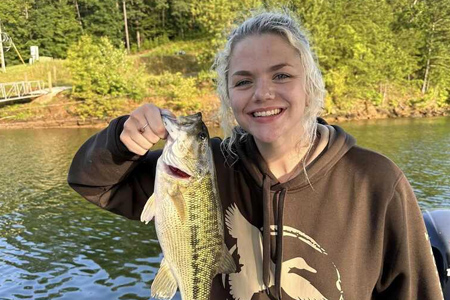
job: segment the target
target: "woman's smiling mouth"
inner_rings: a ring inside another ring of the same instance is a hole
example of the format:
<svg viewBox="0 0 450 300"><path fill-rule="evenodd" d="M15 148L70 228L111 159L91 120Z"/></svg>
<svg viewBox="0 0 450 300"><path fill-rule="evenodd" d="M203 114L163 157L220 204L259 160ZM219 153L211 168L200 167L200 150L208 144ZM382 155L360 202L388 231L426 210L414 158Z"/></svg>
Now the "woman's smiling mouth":
<svg viewBox="0 0 450 300"><path fill-rule="evenodd" d="M279 109L274 109L266 111L262 111L254 112L251 114L255 117L265 117L269 116L278 115L282 110L278 108Z"/></svg>
<svg viewBox="0 0 450 300"><path fill-rule="evenodd" d="M271 123L279 119L283 115L286 110L285 108L268 108L270 109L259 110L248 113L248 117L249 115L255 123L256 122L262 124L266 124Z"/></svg>
<svg viewBox="0 0 450 300"><path fill-rule="evenodd" d="M269 117L276 116L282 113L283 111L283 109L279 108L274 108L276 109L272 109L260 110L249 113L249 114L255 118Z"/></svg>

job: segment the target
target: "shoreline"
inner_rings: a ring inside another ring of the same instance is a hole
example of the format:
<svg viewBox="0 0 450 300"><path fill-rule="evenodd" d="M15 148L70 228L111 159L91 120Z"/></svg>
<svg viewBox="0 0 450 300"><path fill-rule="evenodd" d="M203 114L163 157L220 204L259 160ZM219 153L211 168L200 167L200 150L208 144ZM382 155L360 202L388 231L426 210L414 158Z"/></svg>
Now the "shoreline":
<svg viewBox="0 0 450 300"><path fill-rule="evenodd" d="M325 121L331 124L353 121L370 120L397 119L443 117L450 116L450 108L440 108L442 109L410 110L399 110L393 109L393 111L382 110L368 114L363 112L340 114L330 114L321 116ZM43 120L43 119L23 121L8 121L4 120L0 121L0 130L7 129L40 129L69 128L73 129L78 128L105 128L113 118L106 120L95 118L84 119L75 117L67 118ZM208 127L221 127L216 117L210 112L204 112L205 118L205 122Z"/></svg>
<svg viewBox="0 0 450 300"><path fill-rule="evenodd" d="M110 122L93 118L84 120L80 118L74 118L70 119L65 119L42 120L18 121L4 122L0 122L0 130L5 129L41 129L64 128L102 128L106 126Z"/></svg>
<svg viewBox="0 0 450 300"><path fill-rule="evenodd" d="M166 105L163 99L146 98L139 103L126 98L120 100L120 104L112 109L108 114L108 118L90 117L83 118L78 110L78 106L85 103L72 98L65 92L60 92L69 88L64 87L53 94L40 97L19 106L10 108L6 106L0 108L0 129L65 128L104 128L115 118L127 114L140 105L147 103L152 103L161 107ZM362 104L356 106L349 111L334 111L330 113L325 113L325 108L320 116L330 124L352 121L365 120L415 118L450 116L450 104L440 107L435 104L418 106L408 102L401 102L394 106L375 106L367 101ZM209 127L220 128L220 122L218 116L219 102L215 94L207 94L198 99L200 105L197 111L201 111L205 124ZM174 110L175 115L182 115L180 111ZM96 115L90 110L91 115ZM102 109L101 104L97 108Z"/></svg>

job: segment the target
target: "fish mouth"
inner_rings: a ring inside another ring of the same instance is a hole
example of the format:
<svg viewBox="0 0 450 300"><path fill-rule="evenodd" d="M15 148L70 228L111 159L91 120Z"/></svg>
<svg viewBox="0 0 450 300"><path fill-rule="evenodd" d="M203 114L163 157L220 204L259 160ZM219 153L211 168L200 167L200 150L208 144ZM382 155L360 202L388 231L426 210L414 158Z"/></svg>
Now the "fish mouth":
<svg viewBox="0 0 450 300"><path fill-rule="evenodd" d="M164 172L170 176L173 177L177 179L186 180L190 179L192 176L192 175L176 166L173 163L171 164L168 163L163 160Z"/></svg>
<svg viewBox="0 0 450 300"><path fill-rule="evenodd" d="M178 168L175 167L170 165L167 165L168 171L169 171L168 174L179 179L188 179L192 176Z"/></svg>

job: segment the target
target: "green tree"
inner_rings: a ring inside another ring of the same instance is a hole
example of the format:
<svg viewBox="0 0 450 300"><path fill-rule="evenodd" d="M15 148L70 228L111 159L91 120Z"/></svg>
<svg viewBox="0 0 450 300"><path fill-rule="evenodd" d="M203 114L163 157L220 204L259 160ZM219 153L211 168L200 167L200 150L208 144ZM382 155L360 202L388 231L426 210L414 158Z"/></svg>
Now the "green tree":
<svg viewBox="0 0 450 300"><path fill-rule="evenodd" d="M27 46L35 45L40 47L40 55L61 58L66 57L67 51L70 44L76 41L81 33L81 28L79 22L77 21L75 12L72 6L65 0L41 0L34 3L32 11L30 13L29 25L30 33L30 38L26 43Z"/></svg>
<svg viewBox="0 0 450 300"><path fill-rule="evenodd" d="M244 0L240 1L218 0L210 0L206 1L202 0L192 0L191 5L191 12L195 26L198 28L198 32L204 37L210 40L211 47L204 49L203 53L199 56L201 63L207 65L212 63L212 59L219 48L225 43L226 37L224 34L232 27L234 21L238 21L250 15L250 9L261 6L262 2L258 0Z"/></svg>
<svg viewBox="0 0 450 300"><path fill-rule="evenodd" d="M30 13L35 0L9 0L0 2L0 20L2 24L2 30L8 34L25 60L29 57L29 51L26 43L30 37L30 27L29 23ZM6 64L15 64L20 63L19 57L12 48L7 52L5 54Z"/></svg>
<svg viewBox="0 0 450 300"><path fill-rule="evenodd" d="M122 9L122 2L118 0L77 0L82 24L83 25L84 33L98 37L108 37L109 39L115 46L124 45L124 31Z"/></svg>
<svg viewBox="0 0 450 300"><path fill-rule="evenodd" d="M172 0L170 7L170 15L173 22L174 27L178 33L181 38L185 38L185 36L189 29L193 29L193 23L191 9L190 1L182 0Z"/></svg>
<svg viewBox="0 0 450 300"><path fill-rule="evenodd" d="M421 68L420 72L422 76L423 81L421 90L423 94L431 90L441 95L436 96L443 101L449 101L450 82L450 78L449 74L450 70L450 2L443 0L424 0L413 6L417 20L418 29L423 33L424 43L421 52Z"/></svg>
<svg viewBox="0 0 450 300"><path fill-rule="evenodd" d="M140 28L142 28L142 40L150 40L156 37L161 36L168 36L169 34L165 27L166 19L166 11L168 7L168 4L166 0L146 0L144 6L142 6L141 10L146 16L140 20Z"/></svg>
<svg viewBox="0 0 450 300"><path fill-rule="evenodd" d="M408 54L395 44L395 36L391 28L394 17L392 8L386 1L364 0L334 0L330 1L293 1L293 10L305 21L304 25L312 35L312 43L318 55L329 95L327 104L338 109L348 110L368 100L377 105L383 105L383 94L384 86L393 84L397 79L406 77L411 70L405 66Z"/></svg>
<svg viewBox="0 0 450 300"><path fill-rule="evenodd" d="M130 43L133 48L137 49L141 47L141 43L143 39L143 30L142 21L147 17L145 12L147 9L146 4L144 0L127 0L126 3L128 24L128 28L130 37Z"/></svg>

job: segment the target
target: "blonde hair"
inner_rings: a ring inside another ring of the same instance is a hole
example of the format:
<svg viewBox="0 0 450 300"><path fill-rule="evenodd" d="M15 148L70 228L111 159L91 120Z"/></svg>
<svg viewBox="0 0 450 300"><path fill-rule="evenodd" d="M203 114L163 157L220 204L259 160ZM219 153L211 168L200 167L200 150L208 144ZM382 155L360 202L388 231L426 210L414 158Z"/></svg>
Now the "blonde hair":
<svg viewBox="0 0 450 300"><path fill-rule="evenodd" d="M322 109L325 93L324 83L313 52L308 41L297 20L288 11L278 12L272 12L260 11L255 13L232 31L223 50L218 52L213 67L217 73L217 90L221 103L219 113L221 120L221 126L225 137L222 143L222 150L228 159L231 158L233 162L237 160L237 156L233 149L233 145L236 141L237 137L241 136L240 140L245 139L248 134L245 130L238 125L232 111L228 90L228 78L229 66L233 49L237 43L252 35L273 34L281 36L292 46L298 51L305 76L305 83L306 101L307 105L303 119L304 137L303 141L307 142L309 152L316 137L317 125L317 118Z"/></svg>

